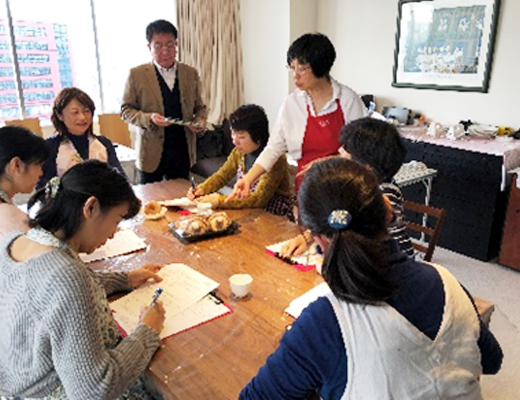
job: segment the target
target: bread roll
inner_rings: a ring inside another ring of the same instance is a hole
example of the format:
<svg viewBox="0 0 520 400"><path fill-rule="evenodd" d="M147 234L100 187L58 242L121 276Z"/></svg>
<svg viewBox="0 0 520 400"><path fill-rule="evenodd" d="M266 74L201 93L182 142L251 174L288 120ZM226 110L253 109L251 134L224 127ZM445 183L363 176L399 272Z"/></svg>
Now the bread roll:
<svg viewBox="0 0 520 400"><path fill-rule="evenodd" d="M157 201L153 200L149 202L143 207L143 213L146 215L155 215L160 213L162 209L162 207Z"/></svg>
<svg viewBox="0 0 520 400"><path fill-rule="evenodd" d="M227 215L227 214L223 212L218 212L220 213L215 213L209 216L208 218L208 222L211 229L213 231L217 232L225 230L230 226L231 222L231 221Z"/></svg>
<svg viewBox="0 0 520 400"><path fill-rule="evenodd" d="M191 217L181 220L177 223L177 227L184 231L184 235L191 236L196 235L200 235L204 234L208 232L210 228L208 222L203 218L199 216L189 216Z"/></svg>

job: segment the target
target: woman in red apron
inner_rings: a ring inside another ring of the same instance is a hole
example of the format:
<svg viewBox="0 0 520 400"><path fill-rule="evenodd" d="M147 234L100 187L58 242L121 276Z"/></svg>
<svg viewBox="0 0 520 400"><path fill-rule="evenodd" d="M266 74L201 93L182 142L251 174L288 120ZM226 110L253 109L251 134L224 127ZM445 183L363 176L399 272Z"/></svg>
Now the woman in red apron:
<svg viewBox="0 0 520 400"><path fill-rule="evenodd" d="M339 137L339 133L341 128L345 123L343 114L340 107L339 99L336 99L337 107L336 111L326 115L313 117L309 108L307 123L302 146L302 156L298 163L296 180L295 181L295 190L297 194L303 176L298 175L299 172L302 171L307 164L319 158L335 154L337 153L340 146Z"/></svg>
<svg viewBox="0 0 520 400"><path fill-rule="evenodd" d="M271 169L282 154L286 152L298 163L298 171L313 160L337 153L339 146L339 134L341 126L353 120L366 116L367 111L358 95L351 89L333 79L329 74L336 57L334 46L324 34L305 34L292 43L287 53L287 65L293 76L294 82L297 89L287 97L281 107L275 124L271 132L269 142L247 174L235 184L234 190L228 199L249 197L251 184L260 176ZM300 179L296 180L296 189L298 188Z"/></svg>

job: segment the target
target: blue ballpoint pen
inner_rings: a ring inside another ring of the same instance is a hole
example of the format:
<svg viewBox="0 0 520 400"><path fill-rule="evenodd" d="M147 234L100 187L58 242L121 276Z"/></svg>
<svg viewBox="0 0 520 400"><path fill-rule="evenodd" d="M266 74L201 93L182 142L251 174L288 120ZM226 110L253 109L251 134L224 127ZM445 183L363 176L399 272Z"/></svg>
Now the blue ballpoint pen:
<svg viewBox="0 0 520 400"><path fill-rule="evenodd" d="M158 288L155 292L153 296L152 301L150 306L154 306L163 290L162 288Z"/></svg>

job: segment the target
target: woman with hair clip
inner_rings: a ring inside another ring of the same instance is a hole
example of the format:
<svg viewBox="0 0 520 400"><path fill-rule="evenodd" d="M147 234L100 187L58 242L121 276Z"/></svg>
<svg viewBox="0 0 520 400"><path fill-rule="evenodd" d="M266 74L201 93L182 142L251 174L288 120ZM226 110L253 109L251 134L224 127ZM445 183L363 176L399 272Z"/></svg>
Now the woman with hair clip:
<svg viewBox="0 0 520 400"><path fill-rule="evenodd" d="M79 399L151 399L139 379L161 342L159 336L163 326L165 311L160 301L143 309L137 328L123 339L112 316L106 296L115 292L135 288L150 280L161 281L157 273L162 267L158 265L147 265L129 272L113 273L101 273L90 270L78 257L79 252L91 253L113 236L121 220L131 218L139 212L140 204L126 178L103 162L92 160L72 166L60 179L55 177L31 198L29 207L40 201L41 207L30 223L31 228L27 233L17 232L6 236L0 243L0 338L0 398Z"/></svg>
<svg viewBox="0 0 520 400"><path fill-rule="evenodd" d="M0 128L0 222L0 239L9 232L28 229L28 216L13 204L13 197L18 193L31 193L42 173L42 166L49 154L49 150L45 140L34 134L26 128L17 126L8 126Z"/></svg>
<svg viewBox="0 0 520 400"><path fill-rule="evenodd" d="M95 104L88 94L74 86L62 90L57 96L54 101L51 119L57 134L47 139L50 149L50 155L43 167L43 175L38 183L36 188L41 188L54 176L60 177L72 166L85 160L94 159L105 162L118 170L122 175L126 176L117 156L111 141L106 137L93 134L93 118L95 110Z"/></svg>
<svg viewBox="0 0 520 400"><path fill-rule="evenodd" d="M375 175L362 165L346 159L334 158L313 165L304 177L299 193L301 221L324 250L324 262L320 272L332 291L309 305L282 338L278 348L240 395L240 399L306 399L316 391L322 399L411 399L481 399L479 375L496 373L500 368L503 356L499 344L480 319L471 296L449 272L441 266L414 261L399 251L397 242L389 238L386 227L386 208Z"/></svg>

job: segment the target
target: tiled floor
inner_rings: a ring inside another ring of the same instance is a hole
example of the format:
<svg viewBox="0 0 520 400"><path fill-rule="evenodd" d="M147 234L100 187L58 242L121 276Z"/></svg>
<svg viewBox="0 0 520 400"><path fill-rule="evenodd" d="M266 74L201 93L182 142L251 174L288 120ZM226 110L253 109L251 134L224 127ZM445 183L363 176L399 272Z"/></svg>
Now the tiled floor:
<svg viewBox="0 0 520 400"><path fill-rule="evenodd" d="M437 247L432 261L447 267L472 294L492 302L495 306L495 310L491 318L490 328L500 343L504 353L504 360L502 368L498 374L491 376L483 376L481 381L485 400L520 400L520 272L491 262L483 262Z"/></svg>

